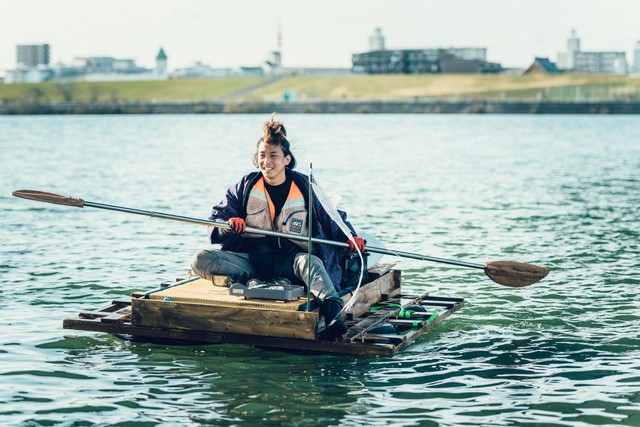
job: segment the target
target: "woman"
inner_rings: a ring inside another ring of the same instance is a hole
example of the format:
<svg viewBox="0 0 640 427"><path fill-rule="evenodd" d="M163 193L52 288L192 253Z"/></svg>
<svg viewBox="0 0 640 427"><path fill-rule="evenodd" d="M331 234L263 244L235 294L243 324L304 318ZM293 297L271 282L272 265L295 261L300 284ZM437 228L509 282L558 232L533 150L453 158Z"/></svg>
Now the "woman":
<svg viewBox="0 0 640 427"><path fill-rule="evenodd" d="M342 273L339 260L342 249L332 245L316 244L309 264L306 242L245 233L246 226L302 236L309 236L308 211L309 177L294 170L297 161L291 152L284 125L273 117L263 127L264 135L259 139L253 161L259 171L246 175L234 186L227 191L225 198L214 208L210 220L227 223L233 231L210 227L209 231L211 244L221 244L221 250L209 249L198 251L193 257L192 268L201 277L211 280L216 275L255 277L266 279L284 277L294 282L303 282L320 305L320 312L325 320L327 337L331 339L341 336L348 329L341 316L343 302L339 295ZM353 228L346 220L346 213L338 211L353 235L350 240L332 219L318 200L314 197L311 228L313 237L336 241L348 241L352 251L364 251L364 240L357 237ZM309 276L308 263L312 272Z"/></svg>

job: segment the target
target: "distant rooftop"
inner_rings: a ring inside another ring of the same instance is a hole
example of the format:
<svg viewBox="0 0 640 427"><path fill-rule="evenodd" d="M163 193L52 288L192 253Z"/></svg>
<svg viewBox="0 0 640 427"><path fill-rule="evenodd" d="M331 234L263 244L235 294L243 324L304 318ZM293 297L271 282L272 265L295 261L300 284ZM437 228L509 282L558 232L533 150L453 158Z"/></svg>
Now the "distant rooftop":
<svg viewBox="0 0 640 427"><path fill-rule="evenodd" d="M540 72L544 73L555 74L563 73L555 64L545 57L536 57L533 63L524 73L525 74Z"/></svg>

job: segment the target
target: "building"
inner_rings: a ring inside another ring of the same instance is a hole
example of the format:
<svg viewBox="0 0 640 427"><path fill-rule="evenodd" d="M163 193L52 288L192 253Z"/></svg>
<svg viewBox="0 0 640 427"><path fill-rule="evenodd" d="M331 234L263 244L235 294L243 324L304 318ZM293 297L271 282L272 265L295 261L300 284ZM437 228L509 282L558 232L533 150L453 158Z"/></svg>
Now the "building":
<svg viewBox="0 0 640 427"><path fill-rule="evenodd" d="M16 45L16 61L17 67L13 70L7 70L4 80L4 83L10 84L15 83L38 83L53 79L55 74L53 70L50 66L50 44L38 44L34 45Z"/></svg>
<svg viewBox="0 0 640 427"><path fill-rule="evenodd" d="M450 48L446 49L447 53L452 55L457 58L464 60L473 61L486 61L486 48Z"/></svg>
<svg viewBox="0 0 640 427"><path fill-rule="evenodd" d="M231 68L213 68L199 61L190 67L180 68L175 70L171 73L173 78L182 78L186 79L191 78L208 78L231 77L234 73Z"/></svg>
<svg viewBox="0 0 640 427"><path fill-rule="evenodd" d="M626 74L628 69L625 52L577 52L575 56L575 61L573 71L594 74Z"/></svg>
<svg viewBox="0 0 640 427"><path fill-rule="evenodd" d="M111 57L80 57L76 60L85 62L88 74L102 74L106 75L111 74L137 74L150 72L148 71L152 71L146 68L138 67L134 59L122 59Z"/></svg>
<svg viewBox="0 0 640 427"><path fill-rule="evenodd" d="M70 80L79 80L83 78L87 73L87 65L85 60L76 59L70 64L57 63L54 67L55 78L59 80L69 81Z"/></svg>
<svg viewBox="0 0 640 427"><path fill-rule="evenodd" d="M502 69L500 64L486 62L486 48L468 48L454 49L408 49L380 50L354 54L352 58L352 69L353 73L377 74L397 73L402 74L460 73L499 73Z"/></svg>
<svg viewBox="0 0 640 427"><path fill-rule="evenodd" d="M559 74L563 72L552 62L548 58L536 57L532 65L525 70L523 74Z"/></svg>
<svg viewBox="0 0 640 427"><path fill-rule="evenodd" d="M4 83L10 84L25 83L40 83L45 81L52 80L55 76L54 71L50 66L40 65L39 66L26 68L27 67L22 67L11 70L7 70L4 80Z"/></svg>
<svg viewBox="0 0 640 427"><path fill-rule="evenodd" d="M572 30L567 42L567 50L558 54L558 67L563 70L570 71L594 74L626 74L628 70L626 55L624 52L586 52L581 50L580 41L576 34L576 30Z"/></svg>
<svg viewBox="0 0 640 427"><path fill-rule="evenodd" d="M640 73L640 41L637 41L634 49L634 53L632 71L635 73Z"/></svg>
<svg viewBox="0 0 640 427"><path fill-rule="evenodd" d="M43 65L48 66L50 62L50 48L49 44L41 44L37 45L16 45L16 58L17 68L34 68Z"/></svg>
<svg viewBox="0 0 640 427"><path fill-rule="evenodd" d="M5 83L38 83L51 80L57 80L68 81L72 80L97 82L102 81L129 81L165 79L169 77L167 66L167 56L162 47L156 56L156 66L154 70L138 66L134 59L125 59L97 56L75 58L72 64L58 64L54 66L49 65L50 59L50 48L48 44L41 45L20 45L16 47L18 65L15 70L7 70L4 80Z"/></svg>
<svg viewBox="0 0 640 427"><path fill-rule="evenodd" d="M288 67L280 69L279 76L287 77L296 76L328 77L331 76L343 76L352 75L352 71L350 68L330 67Z"/></svg>
<svg viewBox="0 0 640 427"><path fill-rule="evenodd" d="M160 48L160 50L157 55L156 58L156 64L155 73L159 75L167 75L168 71L168 65L167 67L168 58L166 54L163 49L164 48Z"/></svg>
<svg viewBox="0 0 640 427"><path fill-rule="evenodd" d="M499 72L503 69L500 64L486 62L486 48L410 49L385 49L385 39L380 28L376 28L369 38L369 52L352 54L352 72L368 74L385 74L389 73L408 74L455 73L492 73Z"/></svg>

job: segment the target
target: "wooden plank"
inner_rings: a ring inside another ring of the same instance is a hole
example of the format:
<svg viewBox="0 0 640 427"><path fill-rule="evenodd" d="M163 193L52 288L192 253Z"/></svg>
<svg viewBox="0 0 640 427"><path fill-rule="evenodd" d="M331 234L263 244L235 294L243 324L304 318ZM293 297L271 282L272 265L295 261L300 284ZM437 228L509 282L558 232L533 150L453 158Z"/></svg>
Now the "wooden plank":
<svg viewBox="0 0 640 427"><path fill-rule="evenodd" d="M389 341L393 343L400 343L405 340L405 336L397 334L367 334L364 338L365 342L370 341Z"/></svg>
<svg viewBox="0 0 640 427"><path fill-rule="evenodd" d="M395 348L392 344L376 343L354 343L335 341L309 340L256 336L204 331L199 331L143 326L136 326L129 323L119 323L105 324L96 320L80 319L64 319L63 328L69 329L127 335L150 339L163 339L173 341L188 341L202 343L221 344L221 343L246 345L269 348L277 350L286 350L341 354L366 355L391 355L396 353Z"/></svg>
<svg viewBox="0 0 640 427"><path fill-rule="evenodd" d="M129 309L122 309L109 315L102 318L101 319L102 322L119 322L130 321L131 315L131 310Z"/></svg>
<svg viewBox="0 0 640 427"><path fill-rule="evenodd" d="M372 305L389 298L400 293L400 271L394 270L381 276L374 281L362 286L358 292L352 308L344 313L344 317L348 320L352 320L359 317L368 311ZM351 299L352 294L350 293L343 296L342 298L345 303Z"/></svg>
<svg viewBox="0 0 640 427"><path fill-rule="evenodd" d="M112 305L118 307L122 308L131 306L131 300L129 299L127 300L112 300Z"/></svg>
<svg viewBox="0 0 640 427"><path fill-rule="evenodd" d="M69 329L125 335L129 335L149 339L162 339L179 342L189 342L219 344L224 343L220 334L203 331L194 331L152 327L134 326L127 322L119 323L106 323L100 322L100 319L63 319L63 329Z"/></svg>
<svg viewBox="0 0 640 427"><path fill-rule="evenodd" d="M342 317L345 317L347 321L348 320L353 320L358 318L370 310L371 306L371 304L367 303L362 303L360 304L355 305Z"/></svg>
<svg viewBox="0 0 640 427"><path fill-rule="evenodd" d="M180 302L145 299L132 299L132 324L140 326L164 327L172 329L181 329L214 332L223 332L247 335L254 335L271 337L294 338L313 340L317 338L318 312L311 312L276 310L269 310L243 307L223 306L218 306Z"/></svg>
<svg viewBox="0 0 640 427"><path fill-rule="evenodd" d="M99 319L106 322L121 322L130 318L130 311L126 309L126 312L112 312L98 311L80 312L79 315L80 318L93 319Z"/></svg>
<svg viewBox="0 0 640 427"><path fill-rule="evenodd" d="M389 355L394 354L395 350L393 344L381 343L353 343L337 341L311 340L289 339L274 337L274 338L258 336L245 336L234 334L222 334L222 339L224 343L250 345L260 347L265 347L280 350L290 350L310 352L342 354L367 355Z"/></svg>

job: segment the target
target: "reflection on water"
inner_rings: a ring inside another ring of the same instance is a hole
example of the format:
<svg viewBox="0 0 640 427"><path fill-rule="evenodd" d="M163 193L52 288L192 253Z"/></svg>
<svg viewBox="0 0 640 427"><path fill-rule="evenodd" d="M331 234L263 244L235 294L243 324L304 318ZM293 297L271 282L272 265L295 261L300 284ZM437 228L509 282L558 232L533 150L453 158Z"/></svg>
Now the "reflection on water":
<svg viewBox="0 0 640 427"><path fill-rule="evenodd" d="M184 346L127 341L108 335L61 330L61 319L187 274L190 255L205 244L205 228L104 211L39 204L11 197L10 191L24 188L55 192L87 200L204 218L229 185L253 168L250 159L266 116L189 116L0 117L0 158L3 164L0 226L2 242L0 318L4 331L0 346L0 418L7 424L172 424L436 425L483 424L639 425L639 361L638 232L640 150L634 117L423 116L419 115L284 116L302 172L312 161L315 176L331 191L339 193L353 223L379 238L390 248L474 262L507 259L545 265L553 271L541 283L522 289L501 288L476 271L397 258L407 289L466 298L466 306L397 356L386 358L295 354L231 345Z"/></svg>

